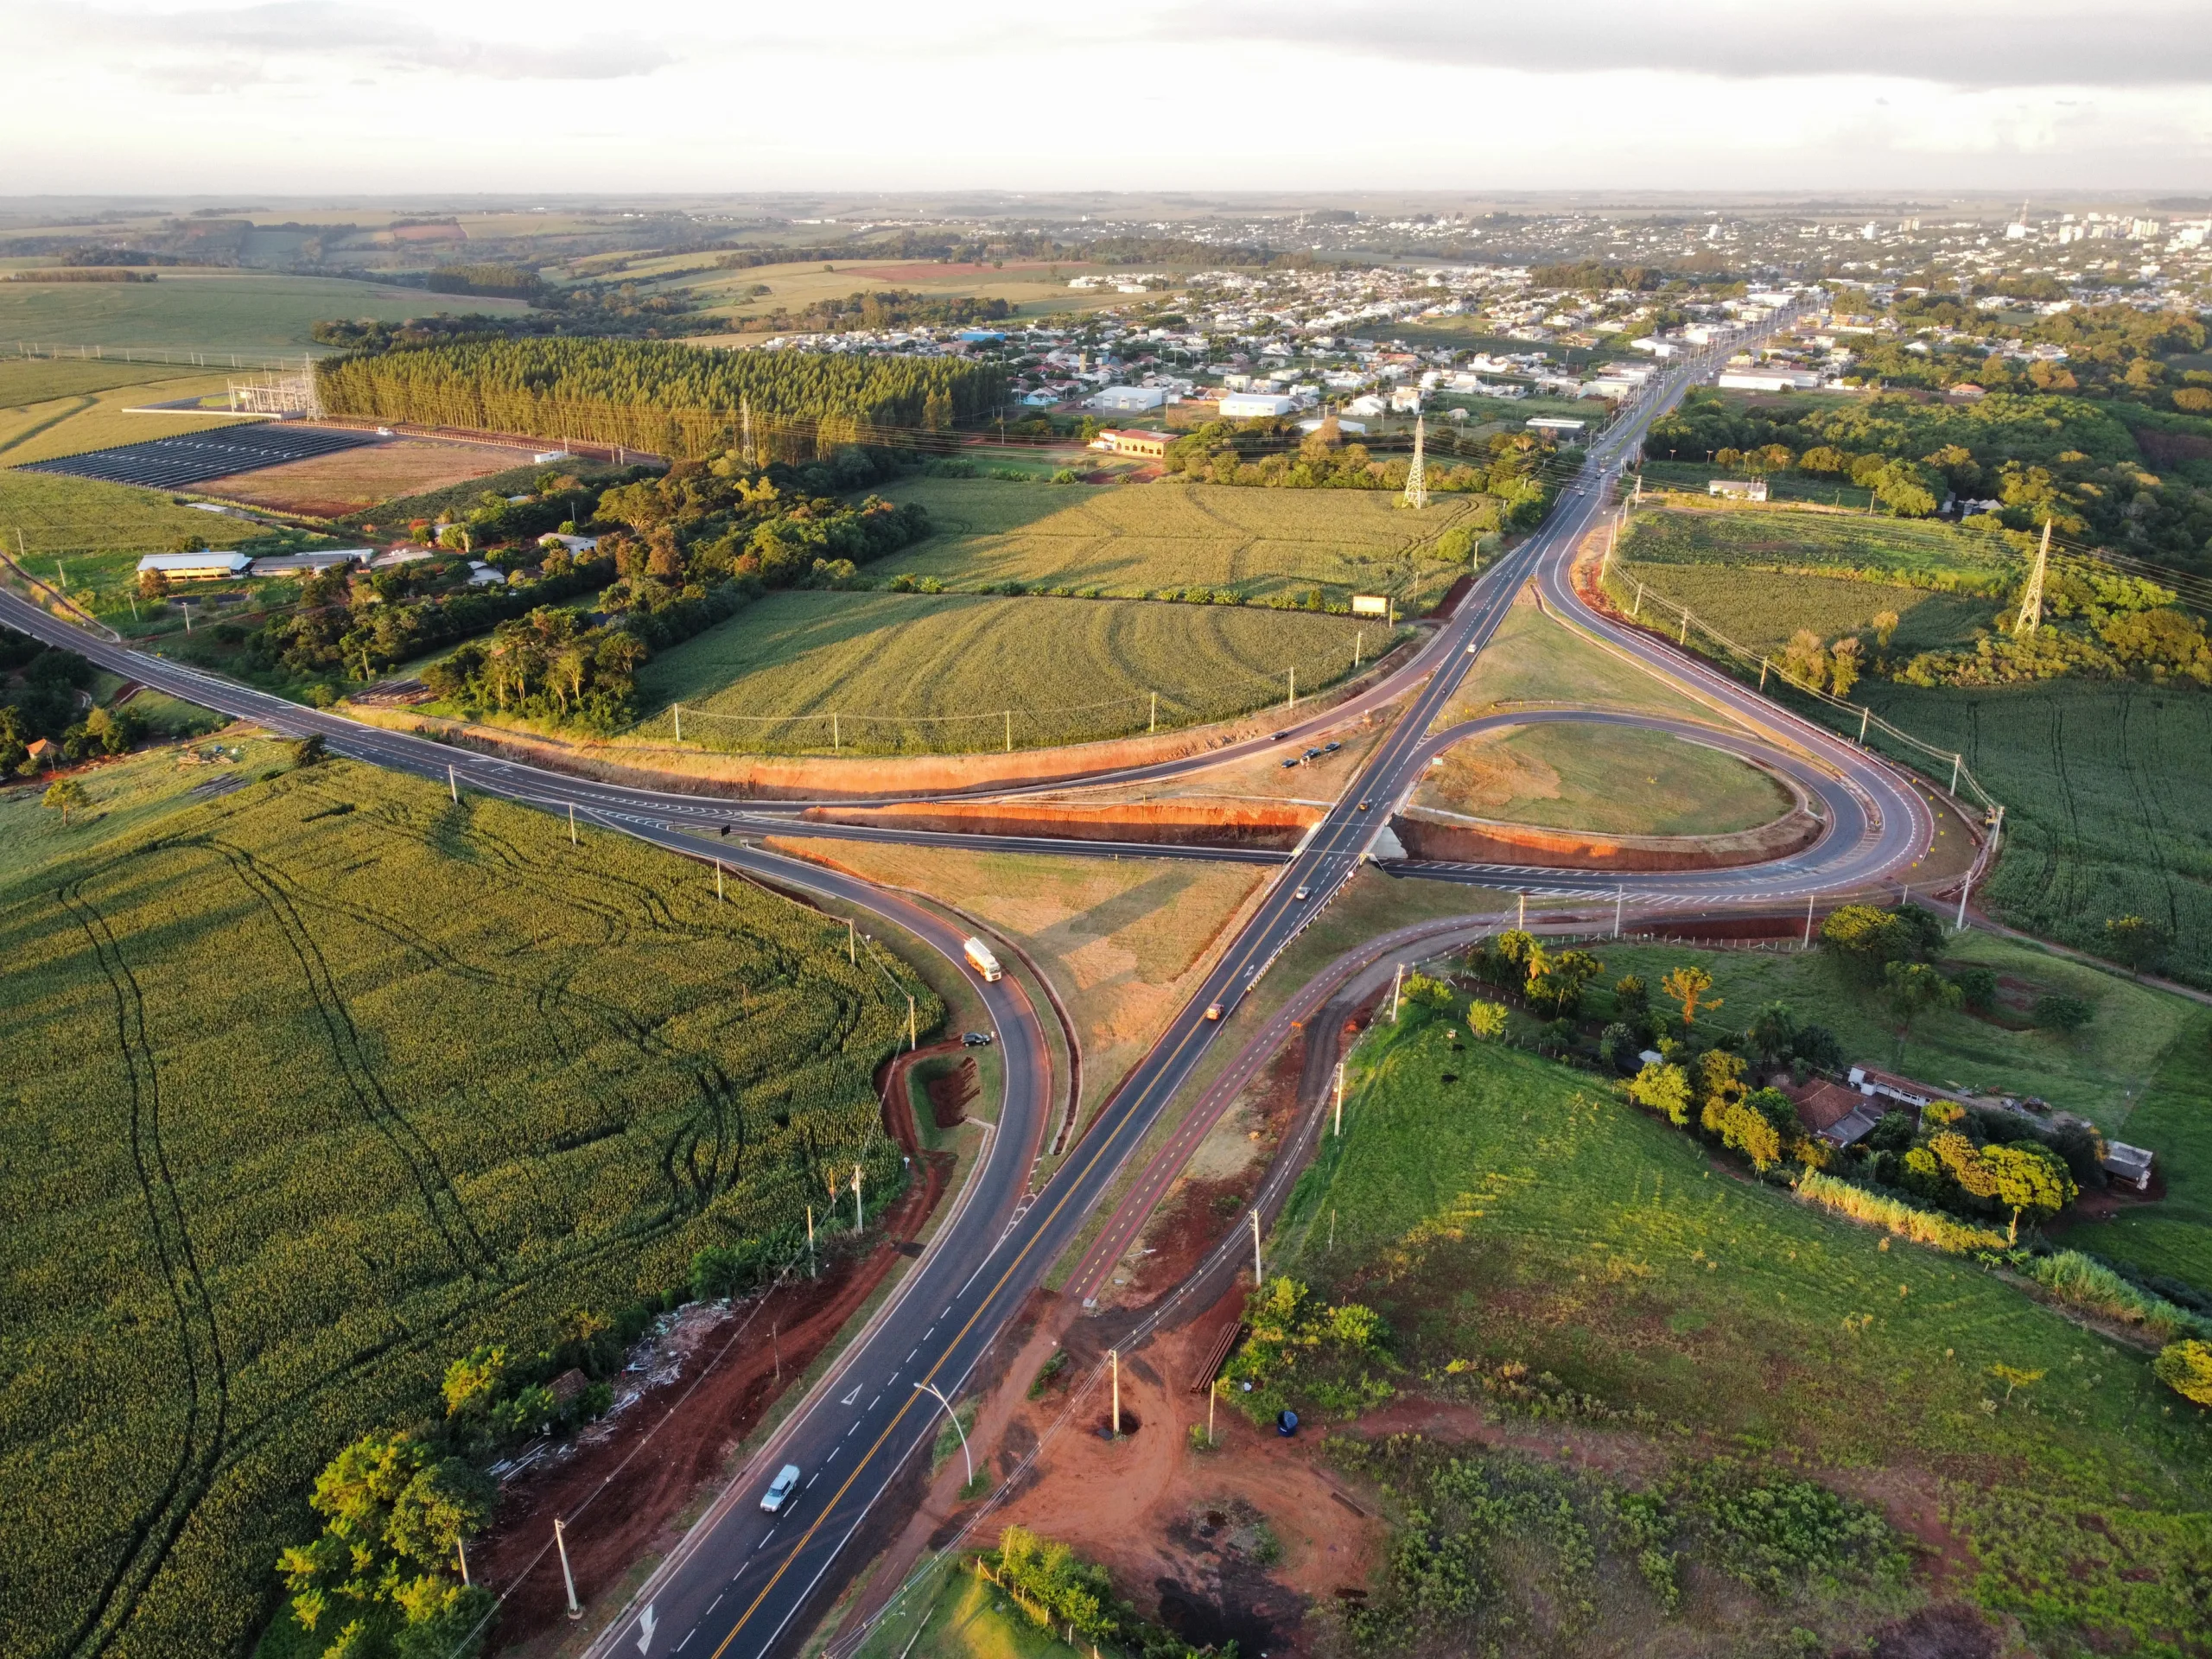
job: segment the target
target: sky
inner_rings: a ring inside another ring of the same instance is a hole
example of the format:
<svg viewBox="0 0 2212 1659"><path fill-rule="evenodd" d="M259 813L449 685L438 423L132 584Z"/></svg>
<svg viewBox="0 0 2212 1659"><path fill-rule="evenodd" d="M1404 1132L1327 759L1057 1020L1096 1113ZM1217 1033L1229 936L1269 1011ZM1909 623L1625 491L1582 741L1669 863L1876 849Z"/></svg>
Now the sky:
<svg viewBox="0 0 2212 1659"><path fill-rule="evenodd" d="M0 194L1071 189L1184 190L2205 190L2212 157L2212 37L2202 0L1869 0L1809 6L1781 0L1141 0L1017 5L961 0L576 3L572 0L10 0L10 96L0 105Z"/></svg>

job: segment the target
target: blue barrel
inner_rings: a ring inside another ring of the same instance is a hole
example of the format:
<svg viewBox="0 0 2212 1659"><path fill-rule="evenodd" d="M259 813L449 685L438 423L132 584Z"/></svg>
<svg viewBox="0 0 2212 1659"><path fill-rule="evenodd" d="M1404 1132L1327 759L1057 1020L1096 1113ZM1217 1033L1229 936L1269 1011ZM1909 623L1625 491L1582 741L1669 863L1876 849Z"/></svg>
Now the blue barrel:
<svg viewBox="0 0 2212 1659"><path fill-rule="evenodd" d="M1285 1409L1278 1414L1276 1426L1279 1435L1288 1438L1295 1434L1299 1422L1299 1418L1294 1411Z"/></svg>

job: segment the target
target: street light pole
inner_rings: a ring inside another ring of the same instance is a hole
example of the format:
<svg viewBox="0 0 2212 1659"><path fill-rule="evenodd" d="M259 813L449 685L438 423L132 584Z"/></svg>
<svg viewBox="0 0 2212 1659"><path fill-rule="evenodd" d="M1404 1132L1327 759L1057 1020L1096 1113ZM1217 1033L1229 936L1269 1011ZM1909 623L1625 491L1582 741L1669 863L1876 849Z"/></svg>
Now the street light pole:
<svg viewBox="0 0 2212 1659"><path fill-rule="evenodd" d="M943 1408L956 1430L960 1442L967 1479L963 1484L972 1485L974 1479L972 1462L963 1429L950 1402L932 1385L918 1381L912 1384L913 1389L930 1393Z"/></svg>

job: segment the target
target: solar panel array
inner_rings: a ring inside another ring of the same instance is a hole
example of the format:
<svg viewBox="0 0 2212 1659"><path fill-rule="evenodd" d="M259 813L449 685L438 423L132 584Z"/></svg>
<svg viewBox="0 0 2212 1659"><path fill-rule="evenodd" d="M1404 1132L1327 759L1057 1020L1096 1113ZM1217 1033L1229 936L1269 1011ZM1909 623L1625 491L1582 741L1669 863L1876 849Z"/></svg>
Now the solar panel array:
<svg viewBox="0 0 2212 1659"><path fill-rule="evenodd" d="M256 423L107 448L28 465L20 470L65 474L159 488L176 488L221 476L327 454L376 441L372 434L364 431L282 423Z"/></svg>

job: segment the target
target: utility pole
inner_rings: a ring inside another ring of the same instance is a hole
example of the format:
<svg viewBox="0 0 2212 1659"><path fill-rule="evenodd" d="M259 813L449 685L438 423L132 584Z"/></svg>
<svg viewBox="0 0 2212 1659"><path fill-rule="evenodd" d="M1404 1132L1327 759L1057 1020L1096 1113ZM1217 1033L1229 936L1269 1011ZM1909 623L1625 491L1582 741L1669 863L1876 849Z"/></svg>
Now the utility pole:
<svg viewBox="0 0 2212 1659"><path fill-rule="evenodd" d="M852 1186L855 1206L855 1234L862 1230L861 1175L861 1166L856 1162L855 1166Z"/></svg>
<svg viewBox="0 0 2212 1659"><path fill-rule="evenodd" d="M1815 894L1808 893L1807 912L1804 931L1803 942L1806 947L1809 948L1812 932Z"/></svg>
<svg viewBox="0 0 2212 1659"><path fill-rule="evenodd" d="M569 825L571 836L572 848L579 845L578 842L575 821L575 809L572 801L568 806Z"/></svg>
<svg viewBox="0 0 2212 1659"><path fill-rule="evenodd" d="M679 702L672 705L675 741L680 743L682 740L681 730L681 707Z"/></svg>
<svg viewBox="0 0 2212 1659"><path fill-rule="evenodd" d="M1402 499L1402 505L1417 510L1425 509L1429 503L1425 477L1425 423L1422 416L1417 413L1414 451Z"/></svg>
<svg viewBox="0 0 2212 1659"><path fill-rule="evenodd" d="M849 931L849 964L856 966L856 928L855 921L849 918L848 925Z"/></svg>
<svg viewBox="0 0 2212 1659"><path fill-rule="evenodd" d="M1957 790L1960 772L1962 763L1962 753L1955 754L1949 792L1955 796Z"/></svg>
<svg viewBox="0 0 2212 1659"><path fill-rule="evenodd" d="M559 1554L567 1595L567 1617L572 1621L582 1620L582 1610L577 1598L569 1562L566 1551L563 1521L556 1516L554 1525L556 1546Z"/></svg>
<svg viewBox="0 0 2212 1659"><path fill-rule="evenodd" d="M1518 902L1516 928L1525 930L1526 914L1526 894L1525 890L1517 893Z"/></svg>
<svg viewBox="0 0 2212 1659"><path fill-rule="evenodd" d="M1340 1060L1336 1067L1335 1088L1334 1122L1333 1135L1340 1139L1342 1122L1342 1110L1344 1097L1345 1073L1344 1063Z"/></svg>
<svg viewBox="0 0 2212 1659"><path fill-rule="evenodd" d="M918 1049L918 1020L915 998L909 993L910 1015L910 1052Z"/></svg>
<svg viewBox="0 0 2212 1659"><path fill-rule="evenodd" d="M1295 671L1294 666L1287 670L1288 678L1288 709L1294 710L1296 702L1295 684Z"/></svg>
<svg viewBox="0 0 2212 1659"><path fill-rule="evenodd" d="M833 728L833 754L842 754L841 732L838 715L833 711L830 716Z"/></svg>
<svg viewBox="0 0 2212 1659"><path fill-rule="evenodd" d="M2039 625L2053 522L2047 516L2040 545L2015 622L2014 635L2036 632Z"/></svg>
<svg viewBox="0 0 2212 1659"><path fill-rule="evenodd" d="M718 903L725 902L723 868L718 861L715 865L715 872L716 889Z"/></svg>
<svg viewBox="0 0 2212 1659"><path fill-rule="evenodd" d="M1219 1382L1217 1378L1209 1385L1209 1408L1207 1423L1207 1440L1209 1447L1216 1444L1215 1426L1215 1411L1219 1392Z"/></svg>
<svg viewBox="0 0 2212 1659"><path fill-rule="evenodd" d="M1622 930L1623 908L1624 902L1624 887L1617 887L1616 912L1613 936L1617 940L1620 936Z"/></svg>
<svg viewBox="0 0 2212 1659"><path fill-rule="evenodd" d="M1954 932L1964 931L1966 925L1966 915L1971 883L1971 872L1962 880L1956 921Z"/></svg>
<svg viewBox="0 0 2212 1659"><path fill-rule="evenodd" d="M1011 710L1005 711L1005 727L1004 752L1011 753Z"/></svg>
<svg viewBox="0 0 2212 1659"><path fill-rule="evenodd" d="M1862 727L1859 740L1862 747L1866 744L1869 722L1871 719L1871 704L1862 709Z"/></svg>
<svg viewBox="0 0 2212 1659"><path fill-rule="evenodd" d="M1401 992L1405 965L1402 963L1396 965L1393 984L1391 1020L1395 1025L1398 1017Z"/></svg>
<svg viewBox="0 0 2212 1659"><path fill-rule="evenodd" d="M1261 1224L1256 1202L1251 1212L1251 1227L1253 1241L1255 1268L1255 1290L1258 1289L1264 1282L1261 1249Z"/></svg>
<svg viewBox="0 0 2212 1659"><path fill-rule="evenodd" d="M741 396L741 408L742 438L741 459L747 470L754 470L756 464L748 397Z"/></svg>
<svg viewBox="0 0 2212 1659"><path fill-rule="evenodd" d="M465 1588L469 1586L471 1580L466 1555L465 1541L457 1535L456 1543L460 1573Z"/></svg>
<svg viewBox="0 0 2212 1659"><path fill-rule="evenodd" d="M1109 1350L1109 1357L1111 1382L1111 1432L1114 1439L1121 1438L1121 1421L1118 1362L1118 1350Z"/></svg>
<svg viewBox="0 0 2212 1659"><path fill-rule="evenodd" d="M1360 664L1362 652L1361 649L1363 639L1363 631L1356 630L1355 638L1355 647L1353 666L1356 671Z"/></svg>
<svg viewBox="0 0 2212 1659"><path fill-rule="evenodd" d="M814 1218L810 1202L806 1207L806 1224L810 1280L817 1276Z"/></svg>
<svg viewBox="0 0 2212 1659"><path fill-rule="evenodd" d="M457 779L454 766L449 762L448 770L449 792L454 804L458 803Z"/></svg>
<svg viewBox="0 0 2212 1659"><path fill-rule="evenodd" d="M1155 734L1157 728L1157 691L1153 691L1150 695L1150 715L1148 725L1148 734Z"/></svg>

